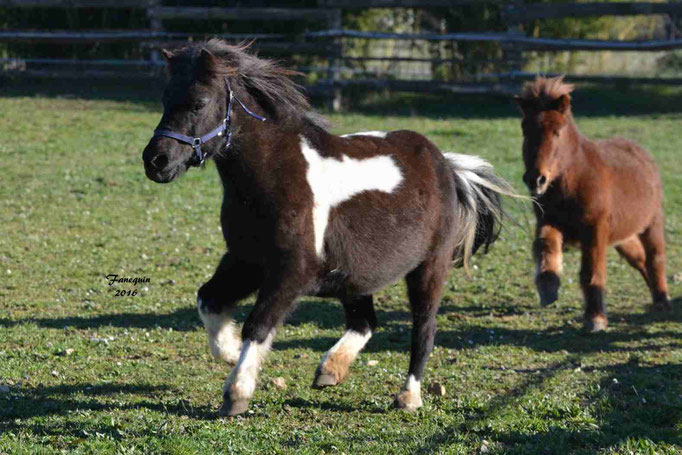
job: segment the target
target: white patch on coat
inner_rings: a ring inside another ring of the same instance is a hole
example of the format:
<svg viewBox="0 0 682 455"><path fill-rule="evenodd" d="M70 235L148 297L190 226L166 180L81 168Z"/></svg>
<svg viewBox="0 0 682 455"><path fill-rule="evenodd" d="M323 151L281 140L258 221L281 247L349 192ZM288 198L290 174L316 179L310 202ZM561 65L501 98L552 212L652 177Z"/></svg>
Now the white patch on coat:
<svg viewBox="0 0 682 455"><path fill-rule="evenodd" d="M340 159L323 157L301 135L301 150L308 164L307 179L314 196L313 216L315 240L315 246L318 256L322 257L324 249L324 237L329 217L330 209L362 192L375 190L390 193L402 182L403 177L400 169L392 157L383 155L360 160L344 156Z"/></svg>
<svg viewBox="0 0 682 455"><path fill-rule="evenodd" d="M274 330L266 338L263 343L259 343L252 340L246 340L243 347L237 363L228 377L222 390L228 393L231 400L235 401L244 400L249 400L253 395L255 391L257 377L262 363L271 346L274 335Z"/></svg>
<svg viewBox="0 0 682 455"><path fill-rule="evenodd" d="M240 354L241 342L236 326L229 312L214 313L203 310L201 298L197 298L197 302L198 312L201 319L207 332L210 351L214 358L218 360L222 360L233 365L238 359Z"/></svg>
<svg viewBox="0 0 682 455"><path fill-rule="evenodd" d="M385 137L389 134L388 132L378 131L367 131L365 132L350 133L340 136L347 138L347 137L360 136L368 136L382 138L387 138Z"/></svg>
<svg viewBox="0 0 682 455"><path fill-rule="evenodd" d="M336 353L343 353L344 356L348 356L349 361L352 362L358 354L363 348L372 336L372 332L368 331L364 334L351 330L346 330L342 336L338 341L323 357L320 364L324 364L327 359Z"/></svg>

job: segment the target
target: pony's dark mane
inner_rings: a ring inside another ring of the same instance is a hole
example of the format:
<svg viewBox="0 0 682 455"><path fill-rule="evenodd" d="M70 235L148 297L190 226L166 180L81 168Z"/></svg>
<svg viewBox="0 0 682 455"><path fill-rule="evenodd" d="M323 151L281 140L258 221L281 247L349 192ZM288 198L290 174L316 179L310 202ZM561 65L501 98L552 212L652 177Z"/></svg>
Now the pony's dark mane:
<svg viewBox="0 0 682 455"><path fill-rule="evenodd" d="M519 98L523 100L532 102L541 110L550 107L557 99L566 94L570 99L570 93L574 90L574 85L563 82L564 75L551 78L536 77L535 81L525 83L522 88Z"/></svg>
<svg viewBox="0 0 682 455"><path fill-rule="evenodd" d="M258 57L248 51L250 44L230 45L221 39L212 39L208 41L190 45L174 52L173 58L184 60L187 66L195 67L202 49L207 50L217 58L217 63L211 70L215 75L215 83L221 83L225 77L230 77L232 81L243 86L267 112L268 117L284 121L291 126L302 127L307 123L327 130L328 126L326 119L313 111L306 97L301 91L301 87L291 80L291 76L299 75L301 73L283 68L275 61Z"/></svg>

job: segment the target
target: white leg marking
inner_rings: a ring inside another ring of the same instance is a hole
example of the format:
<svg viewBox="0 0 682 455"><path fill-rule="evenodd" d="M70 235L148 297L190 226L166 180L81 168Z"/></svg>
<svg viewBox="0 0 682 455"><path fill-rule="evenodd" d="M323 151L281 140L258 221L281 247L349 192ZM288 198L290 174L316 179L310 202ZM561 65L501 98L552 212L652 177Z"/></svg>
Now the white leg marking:
<svg viewBox="0 0 682 455"><path fill-rule="evenodd" d="M228 377L223 388L224 393L228 393L231 401L250 400L254 393L256 384L256 380L263 360L270 348L274 335L272 330L263 343L258 343L252 340L248 340L245 342L237 364Z"/></svg>
<svg viewBox="0 0 682 455"><path fill-rule="evenodd" d="M241 341L237 332L235 323L228 312L220 313L205 312L202 307L202 302L199 297L197 302L198 312L207 332L210 351L214 358L218 360L222 360L230 364L234 364L240 356Z"/></svg>
<svg viewBox="0 0 682 455"><path fill-rule="evenodd" d="M414 376L410 374L407 379L400 393L396 398L396 402L398 406L409 411L413 411L422 406L421 391L421 384Z"/></svg>
<svg viewBox="0 0 682 455"><path fill-rule="evenodd" d="M400 169L392 157L384 155L359 160L344 156L340 159L322 157L308 142L305 138L301 135L301 148L308 165L307 174L307 179L313 193L314 199L313 217L315 237L315 246L319 257L323 257L324 237L331 208L343 202L364 191L376 190L391 193L402 181L403 177Z"/></svg>
<svg viewBox="0 0 682 455"><path fill-rule="evenodd" d="M319 370L321 374L332 375L337 383L344 380L348 372L348 367L353 361L372 336L371 330L364 334L347 329L339 340L323 357L320 363Z"/></svg>
<svg viewBox="0 0 682 455"><path fill-rule="evenodd" d="M388 132L378 131L368 131L364 132L360 132L347 134L340 136L343 137L364 136L369 136L373 137L384 138L389 134Z"/></svg>

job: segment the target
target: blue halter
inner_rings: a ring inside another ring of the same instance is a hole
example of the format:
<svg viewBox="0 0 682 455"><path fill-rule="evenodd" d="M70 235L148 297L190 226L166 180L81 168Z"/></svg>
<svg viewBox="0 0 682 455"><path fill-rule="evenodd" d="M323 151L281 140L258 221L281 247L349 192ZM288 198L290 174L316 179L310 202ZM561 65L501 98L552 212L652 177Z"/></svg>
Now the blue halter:
<svg viewBox="0 0 682 455"><path fill-rule="evenodd" d="M225 81L228 94L228 102L225 117L219 126L203 136L197 137L189 136L166 129L155 129L153 137L162 136L173 138L182 143L190 145L194 152L190 166L200 166L209 155L203 153L201 149L202 144L218 136L226 135L226 140L225 151L227 151L231 143L232 133L230 128L231 124L231 112L233 99L235 99L248 115L260 121L264 121L267 119L262 117L248 109L241 100L236 97L230 87L229 81L226 77Z"/></svg>

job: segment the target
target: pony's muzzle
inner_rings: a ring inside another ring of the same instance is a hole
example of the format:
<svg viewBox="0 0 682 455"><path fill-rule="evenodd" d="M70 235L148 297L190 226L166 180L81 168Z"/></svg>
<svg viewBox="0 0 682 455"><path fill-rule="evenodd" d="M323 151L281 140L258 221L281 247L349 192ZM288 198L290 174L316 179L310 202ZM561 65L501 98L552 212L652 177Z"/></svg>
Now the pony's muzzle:
<svg viewBox="0 0 682 455"><path fill-rule="evenodd" d="M160 146L159 141L153 138L145 148L142 155L146 175L149 179L159 183L166 183L171 181L177 173L174 166L171 163L171 156L169 151Z"/></svg>
<svg viewBox="0 0 682 455"><path fill-rule="evenodd" d="M541 195L545 193L549 185L549 179L543 174L542 174L537 177L535 184L535 194L537 195Z"/></svg>
<svg viewBox="0 0 682 455"><path fill-rule="evenodd" d="M523 180L526 185L534 196L539 196L545 193L549 185L550 181L547 175L541 173L535 172L526 172L523 176Z"/></svg>

